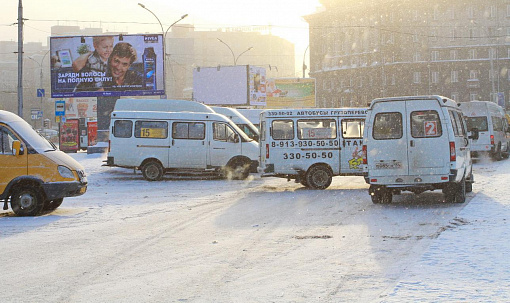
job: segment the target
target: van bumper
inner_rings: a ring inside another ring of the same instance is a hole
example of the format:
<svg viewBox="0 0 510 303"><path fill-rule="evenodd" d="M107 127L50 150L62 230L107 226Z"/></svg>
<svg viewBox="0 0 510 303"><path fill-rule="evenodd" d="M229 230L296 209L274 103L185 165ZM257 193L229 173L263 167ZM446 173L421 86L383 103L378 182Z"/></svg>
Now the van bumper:
<svg viewBox="0 0 510 303"><path fill-rule="evenodd" d="M62 198L67 197L71 197L83 195L87 189L87 183L77 182L60 182L42 183L42 187L46 195L47 200L53 200Z"/></svg>

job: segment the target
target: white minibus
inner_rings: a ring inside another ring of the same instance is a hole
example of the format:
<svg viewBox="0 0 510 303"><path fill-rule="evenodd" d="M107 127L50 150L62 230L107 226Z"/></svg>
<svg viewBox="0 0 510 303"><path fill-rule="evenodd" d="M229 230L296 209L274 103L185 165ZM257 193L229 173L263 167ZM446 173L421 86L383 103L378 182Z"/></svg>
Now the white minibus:
<svg viewBox="0 0 510 303"><path fill-rule="evenodd" d="M255 126L245 117L237 110L234 108L214 106L211 106L211 109L217 113L222 114L229 118L251 138L258 142L259 140L259 131L256 126Z"/></svg>
<svg viewBox="0 0 510 303"><path fill-rule="evenodd" d="M367 114L364 133L364 169L367 173L366 181L370 186L369 190L373 203L391 203L393 194L398 194L402 191L410 191L418 195L427 190L441 189L447 202L463 203L465 199L465 193L471 191L473 182L472 163L470 153L470 138L476 139L476 129L472 137L468 137L467 127L462 112L455 101L444 97L435 96L416 96L373 99Z"/></svg>
<svg viewBox="0 0 510 303"><path fill-rule="evenodd" d="M111 115L109 149L105 166L113 166L140 169L145 179L152 181L160 180L165 172L197 171L204 172L216 172L228 178L237 179L246 179L250 172L257 172L258 160L258 144L250 138L230 120L224 116L216 113L208 113L137 111L114 111Z"/></svg>
<svg viewBox="0 0 510 303"><path fill-rule="evenodd" d="M495 160L501 160L509 156L508 122L506 119L504 109L495 103L487 101L473 101L460 103L460 107L466 119L468 130L475 128L479 131L479 138L471 142L471 153L474 157L483 154L487 154Z"/></svg>
<svg viewBox="0 0 510 303"><path fill-rule="evenodd" d="M317 189L325 189L331 184L333 176L362 175L362 156L363 132L366 113L366 108L339 108L333 109L312 108L306 109L264 110L261 115L260 166L263 171L262 177L279 177L293 179L307 187Z"/></svg>

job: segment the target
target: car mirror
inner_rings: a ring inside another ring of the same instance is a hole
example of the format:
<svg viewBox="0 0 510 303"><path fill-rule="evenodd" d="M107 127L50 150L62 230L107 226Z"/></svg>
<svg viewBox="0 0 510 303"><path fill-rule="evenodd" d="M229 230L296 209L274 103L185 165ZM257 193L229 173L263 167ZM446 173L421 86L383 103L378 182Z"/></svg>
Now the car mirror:
<svg viewBox="0 0 510 303"><path fill-rule="evenodd" d="M17 140L16 140L12 142L12 154L15 156L21 155L22 154L21 147L21 142Z"/></svg>
<svg viewBox="0 0 510 303"><path fill-rule="evenodd" d="M471 130L471 135L467 138L474 140L478 140L479 136L479 132L478 128L474 128L472 129Z"/></svg>

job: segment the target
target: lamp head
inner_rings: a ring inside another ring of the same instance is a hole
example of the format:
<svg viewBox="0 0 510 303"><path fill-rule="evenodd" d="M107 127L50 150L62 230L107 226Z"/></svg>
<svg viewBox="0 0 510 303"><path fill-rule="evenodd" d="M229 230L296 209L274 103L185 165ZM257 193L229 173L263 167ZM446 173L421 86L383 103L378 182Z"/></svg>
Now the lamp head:
<svg viewBox="0 0 510 303"><path fill-rule="evenodd" d="M145 8L145 5L141 4L143 3L138 3L139 6L143 8Z"/></svg>

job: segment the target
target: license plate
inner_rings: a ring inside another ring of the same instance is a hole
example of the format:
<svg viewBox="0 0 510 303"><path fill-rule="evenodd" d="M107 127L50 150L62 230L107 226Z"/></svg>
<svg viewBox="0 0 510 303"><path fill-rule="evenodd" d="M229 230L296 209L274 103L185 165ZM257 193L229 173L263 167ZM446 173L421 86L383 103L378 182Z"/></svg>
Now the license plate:
<svg viewBox="0 0 510 303"><path fill-rule="evenodd" d="M375 165L376 169L398 169L402 168L402 163L397 161L393 162L384 162L376 163Z"/></svg>

